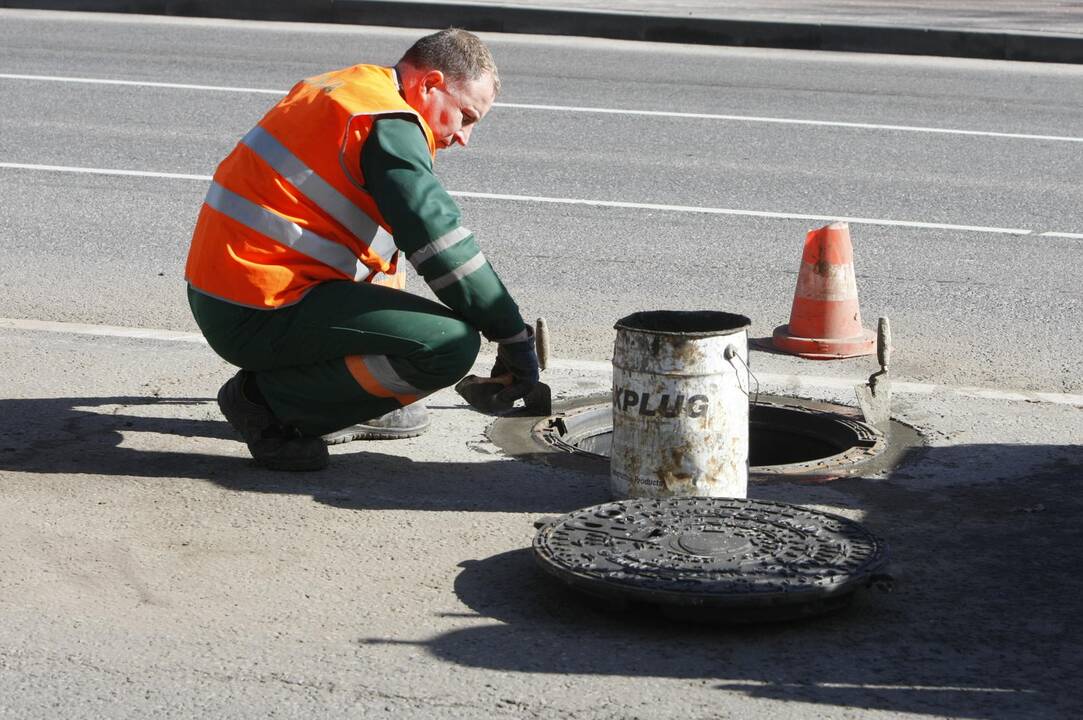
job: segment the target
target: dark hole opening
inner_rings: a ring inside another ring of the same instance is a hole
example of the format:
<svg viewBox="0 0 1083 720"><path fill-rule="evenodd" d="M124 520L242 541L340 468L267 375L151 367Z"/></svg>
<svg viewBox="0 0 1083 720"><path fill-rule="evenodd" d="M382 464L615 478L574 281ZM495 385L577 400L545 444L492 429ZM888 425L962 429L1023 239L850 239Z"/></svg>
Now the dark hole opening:
<svg viewBox="0 0 1083 720"><path fill-rule="evenodd" d="M773 427L752 425L749 431L749 465L754 466L779 465L806 462L833 456L847 449L847 445L840 446L820 438Z"/></svg>
<svg viewBox="0 0 1083 720"><path fill-rule="evenodd" d="M752 468L813 462L836 456L864 443L851 426L828 413L818 413L770 405L751 405L750 410L749 449L749 464ZM604 406L566 419L566 431L561 434L561 442L580 451L608 458L612 451L612 425L609 406Z"/></svg>

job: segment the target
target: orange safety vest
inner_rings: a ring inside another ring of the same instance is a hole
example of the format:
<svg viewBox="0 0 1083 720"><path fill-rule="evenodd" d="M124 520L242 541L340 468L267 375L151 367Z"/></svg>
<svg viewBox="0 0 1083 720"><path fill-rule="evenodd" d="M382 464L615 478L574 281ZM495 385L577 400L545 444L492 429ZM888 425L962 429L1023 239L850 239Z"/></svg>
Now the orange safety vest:
<svg viewBox="0 0 1083 720"><path fill-rule="evenodd" d="M435 158L435 138L425 121L400 95L394 69L367 65L358 65L301 81L247 134L217 169L197 221L186 268L186 280L198 291L237 304L265 310L295 303L315 284L332 280L371 282L402 288L405 280L390 228L366 190L359 156L377 115L413 115L424 133L431 155Z"/></svg>

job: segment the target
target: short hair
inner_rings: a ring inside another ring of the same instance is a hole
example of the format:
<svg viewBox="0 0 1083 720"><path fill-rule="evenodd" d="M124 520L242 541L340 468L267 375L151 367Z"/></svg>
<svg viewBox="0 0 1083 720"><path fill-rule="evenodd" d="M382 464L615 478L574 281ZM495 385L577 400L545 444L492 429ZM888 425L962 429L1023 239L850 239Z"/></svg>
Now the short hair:
<svg viewBox="0 0 1083 720"><path fill-rule="evenodd" d="M408 49L399 62L408 64L416 68L427 70L433 69L441 71L453 82L461 82L475 80L487 73L491 74L495 92L500 92L500 81L495 61L488 47L474 34L460 28L449 28L420 38Z"/></svg>

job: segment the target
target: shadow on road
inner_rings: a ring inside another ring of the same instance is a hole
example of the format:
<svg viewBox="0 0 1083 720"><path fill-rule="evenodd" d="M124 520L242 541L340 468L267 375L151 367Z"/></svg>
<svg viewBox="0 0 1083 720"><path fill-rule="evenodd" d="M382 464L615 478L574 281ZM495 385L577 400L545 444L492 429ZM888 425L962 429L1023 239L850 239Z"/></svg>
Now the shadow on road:
<svg viewBox="0 0 1083 720"><path fill-rule="evenodd" d="M347 509L416 509L420 510L544 513L564 512L608 500L608 493L596 479L494 456L483 462L416 462L405 455L403 441L376 441L349 445L352 452L334 455L329 469L310 473L271 472L254 465L242 449L238 455L206 454L206 438L231 441L228 452L242 448L229 425L221 419L213 400L200 398L105 397L0 400L0 470L37 473L207 480L235 491L286 493L311 496L316 502ZM173 436L148 448L125 436L129 433Z"/></svg>
<svg viewBox="0 0 1083 720"><path fill-rule="evenodd" d="M459 629L421 643L435 657L458 665L502 671L692 679L716 689L796 702L970 718L1083 717L1078 680L1083 663L1083 574L1078 571L1083 542L1083 456L1078 445L971 445L916 448L888 479L851 478L830 483L830 490L865 512L864 523L891 545L896 592L867 591L843 612L806 621L754 626L695 626L664 620L651 610L622 614L586 601L538 573L527 548L463 564L454 586L459 599L477 615L495 622ZM392 452L393 443L365 445L366 450L335 456L329 470L305 474L272 473L255 467L242 455L206 454L207 439L233 439L211 400L194 398L103 397L0 401L0 471L102 476L203 479L235 491L294 493L340 508L541 513L559 513L605 501L608 494L596 478L494 456L475 463L416 462ZM751 489L753 496L793 502L808 501L807 488L779 484ZM148 449L128 432L164 434ZM378 638L362 638L367 643L395 642Z"/></svg>
<svg viewBox="0 0 1083 720"><path fill-rule="evenodd" d="M1082 457L1077 446L966 446L915 449L914 461L901 464L902 481L851 479L837 485L868 512L863 523L890 542L897 581L894 591L863 590L847 610L809 620L742 626L684 624L666 619L651 607L622 612L574 593L537 571L528 548L463 564L455 585L458 598L479 615L497 622L456 630L422 643L433 655L457 664L509 672L601 675L702 680L705 685L754 697L834 706L970 718L1063 718L1083 716L1078 677L1083 661L1079 616L1083 615L1083 576L1078 571L1083 535L1080 530ZM941 471L972 463L978 458L992 459L1003 473L1012 467L1029 469L1023 477L980 485L926 489Z"/></svg>

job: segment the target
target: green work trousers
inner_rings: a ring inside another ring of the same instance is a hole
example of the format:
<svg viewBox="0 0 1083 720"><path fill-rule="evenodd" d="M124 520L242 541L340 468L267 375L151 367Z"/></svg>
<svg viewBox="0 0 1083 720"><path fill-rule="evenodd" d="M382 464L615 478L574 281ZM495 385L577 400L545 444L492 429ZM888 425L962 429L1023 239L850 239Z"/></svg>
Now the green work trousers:
<svg viewBox="0 0 1083 720"><path fill-rule="evenodd" d="M479 351L479 332L444 306L410 293L373 284L344 281L318 284L296 304L272 310L251 309L213 298L189 287L188 296L193 315L211 348L229 363L253 372L259 389L277 418L307 435L322 435L380 416L457 381L470 370Z"/></svg>

